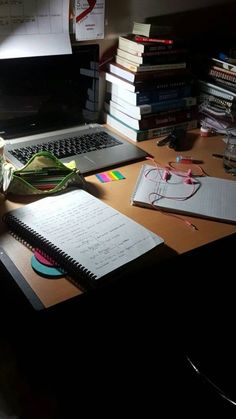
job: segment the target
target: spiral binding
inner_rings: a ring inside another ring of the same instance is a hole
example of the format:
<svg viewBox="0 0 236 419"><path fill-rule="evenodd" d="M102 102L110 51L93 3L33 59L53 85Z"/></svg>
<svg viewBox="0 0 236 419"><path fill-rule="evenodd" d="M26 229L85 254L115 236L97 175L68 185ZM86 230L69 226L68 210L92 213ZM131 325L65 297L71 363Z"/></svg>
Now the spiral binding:
<svg viewBox="0 0 236 419"><path fill-rule="evenodd" d="M64 270L69 273L72 277L73 282L77 284L81 282L81 284L86 283L86 285L91 285L87 283L88 279L91 283L97 278L96 275L83 266L52 243L36 232L16 217L10 213L6 213L3 217L3 221L8 225L12 233L17 240L21 241L24 245L32 250L39 249L41 253L55 263Z"/></svg>

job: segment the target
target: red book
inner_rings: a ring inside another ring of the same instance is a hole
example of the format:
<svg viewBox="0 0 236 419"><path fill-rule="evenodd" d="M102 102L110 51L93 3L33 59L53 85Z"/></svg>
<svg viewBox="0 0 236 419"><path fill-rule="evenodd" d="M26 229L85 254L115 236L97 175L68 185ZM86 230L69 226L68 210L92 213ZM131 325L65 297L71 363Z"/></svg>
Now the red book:
<svg viewBox="0 0 236 419"><path fill-rule="evenodd" d="M148 42L161 43L167 45L172 45L174 41L171 39L165 39L153 38L142 36L136 35L134 39L136 42L140 42L140 43L144 42Z"/></svg>

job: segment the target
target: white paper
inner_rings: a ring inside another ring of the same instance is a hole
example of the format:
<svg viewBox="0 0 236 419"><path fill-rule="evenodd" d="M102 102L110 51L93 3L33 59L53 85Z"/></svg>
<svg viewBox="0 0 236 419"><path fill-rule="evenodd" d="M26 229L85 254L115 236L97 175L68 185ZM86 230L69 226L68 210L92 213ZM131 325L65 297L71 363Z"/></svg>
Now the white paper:
<svg viewBox="0 0 236 419"><path fill-rule="evenodd" d="M161 178L162 174L162 170L155 170L155 166L143 165L133 194L131 200L132 204L141 206L156 207L157 209L170 211L178 213L184 213L201 217L205 217L225 221L236 222L236 181L206 176L193 178L194 184L186 184L183 177L172 173L170 178L167 182Z"/></svg>
<svg viewBox="0 0 236 419"><path fill-rule="evenodd" d="M68 54L72 53L69 32L69 0L21 0L17 1L11 0L0 1L0 58L12 58L49 55Z"/></svg>
<svg viewBox="0 0 236 419"><path fill-rule="evenodd" d="M77 189L61 195L48 197L12 211L11 214L14 215L29 228L33 229L36 235L41 235L49 242L57 247L59 254L62 252L91 272L95 274L98 279L121 266L137 258L162 243L163 239L93 196L83 190Z"/></svg>
<svg viewBox="0 0 236 419"><path fill-rule="evenodd" d="M104 18L105 0L76 0L75 2L76 40L78 41L85 40L104 39Z"/></svg>

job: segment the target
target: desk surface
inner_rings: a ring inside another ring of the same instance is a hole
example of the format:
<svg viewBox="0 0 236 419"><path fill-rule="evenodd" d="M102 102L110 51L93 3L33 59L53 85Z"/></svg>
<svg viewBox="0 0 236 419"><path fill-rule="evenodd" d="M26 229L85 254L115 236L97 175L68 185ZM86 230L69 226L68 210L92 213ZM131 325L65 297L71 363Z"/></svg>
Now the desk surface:
<svg viewBox="0 0 236 419"><path fill-rule="evenodd" d="M180 255L228 236L236 232L236 225L185 216L187 220L192 221L198 230L196 231L186 226L186 224L175 218L151 209L135 207L130 204L130 197L135 185L138 174L143 162L138 162L118 168L126 178L124 180L101 184L95 175L86 177L90 192L94 194L108 204L151 230L163 238L166 245ZM46 308L80 295L83 291L64 278L51 280L40 277L33 271L30 264L31 250L11 236L8 232L5 225L1 221L0 228L0 245L15 265L21 279L17 282L27 295L32 291L32 302L35 297L42 306ZM233 180L232 176L225 173L223 169L222 159L212 157L212 153L222 153L225 146L221 136L215 136L206 138L200 137L198 129L188 132L187 139L189 149L181 153L202 161L201 166L207 175ZM155 139L136 144L155 157L156 161L163 165L175 160L176 156L181 154L167 147L156 147ZM10 195L7 199L0 195L0 216L12 209L29 202L36 198L24 198Z"/></svg>

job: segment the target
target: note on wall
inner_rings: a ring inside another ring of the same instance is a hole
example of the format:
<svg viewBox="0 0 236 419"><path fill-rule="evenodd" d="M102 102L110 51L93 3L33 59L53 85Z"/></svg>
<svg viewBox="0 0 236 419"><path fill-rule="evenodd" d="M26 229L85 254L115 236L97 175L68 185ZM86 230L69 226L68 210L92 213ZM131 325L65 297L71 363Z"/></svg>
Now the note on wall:
<svg viewBox="0 0 236 419"><path fill-rule="evenodd" d="M35 56L48 55L69 54L72 52L69 34L69 0L45 0L41 1L23 0L6 0L0 2L0 58L11 58Z"/></svg>
<svg viewBox="0 0 236 419"><path fill-rule="evenodd" d="M104 18L105 0L75 0L75 32L77 41L86 40L104 39Z"/></svg>

